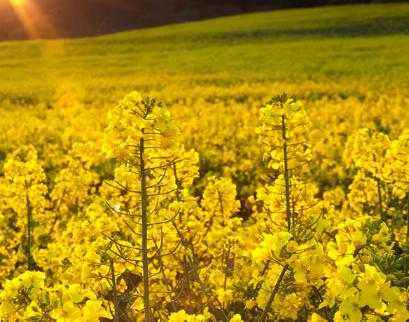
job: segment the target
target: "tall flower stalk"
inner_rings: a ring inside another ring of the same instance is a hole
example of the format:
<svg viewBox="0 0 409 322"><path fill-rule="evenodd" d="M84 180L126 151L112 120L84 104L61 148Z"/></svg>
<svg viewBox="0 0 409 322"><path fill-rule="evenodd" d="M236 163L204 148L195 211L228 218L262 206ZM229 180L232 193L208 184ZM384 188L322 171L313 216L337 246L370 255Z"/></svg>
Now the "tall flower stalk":
<svg viewBox="0 0 409 322"><path fill-rule="evenodd" d="M178 211L167 209L177 190L172 173L175 163L180 162L178 154L179 141L178 140L179 130L171 119L169 112L154 100L143 100L139 93L133 92L122 100L110 114L110 123L107 129L105 146L109 157L116 157L119 164L116 171L116 178L108 184L117 189L123 194L136 195L138 198L130 197L129 202L117 208L111 207L112 212L123 217L133 234L139 236L139 240L135 245L135 250L140 251L140 261L142 270L143 290L143 303L146 322L154 322L153 307L151 301L151 295L150 266L152 261L165 255L163 251L165 238L162 226L171 223L179 215ZM124 244L117 243L119 247Z"/></svg>
<svg viewBox="0 0 409 322"><path fill-rule="evenodd" d="M310 196L305 192L306 186L305 170L310 158L310 150L305 138L305 129L309 122L302 105L286 94L273 97L261 111L261 127L257 129L265 150L265 156L268 161L268 167L273 174L272 184L265 187L260 192L260 196L264 196L264 206L273 223L282 225L286 232L281 232L283 240L296 239L300 230L298 226L304 209L311 207ZM276 283L269 296L260 318L261 322L266 320L272 304L285 278L286 272L291 269L288 264L284 263ZM263 275L268 269L269 261L265 261Z"/></svg>

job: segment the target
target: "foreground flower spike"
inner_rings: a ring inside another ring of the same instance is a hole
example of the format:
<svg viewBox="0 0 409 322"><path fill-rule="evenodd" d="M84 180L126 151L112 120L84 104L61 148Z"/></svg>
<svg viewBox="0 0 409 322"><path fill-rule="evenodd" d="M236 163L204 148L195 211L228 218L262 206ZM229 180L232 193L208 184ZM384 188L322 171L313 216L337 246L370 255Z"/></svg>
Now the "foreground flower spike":
<svg viewBox="0 0 409 322"><path fill-rule="evenodd" d="M262 310L260 320L265 322L271 314L285 318L294 318L299 308L300 298L296 288L296 282L291 280L291 276L295 276L300 279L300 286L305 274L303 265L308 266L306 258L320 257L318 248L313 245L312 235L308 236L319 218L314 212L316 188L307 178L311 156L311 149L307 143L306 132L310 123L302 104L287 94L282 94L274 97L261 109L260 118L261 125L257 130L264 148L265 158L268 162L266 172L271 174L266 185L258 190L257 197L262 204L269 223L260 243L252 252L253 261L260 274L254 290L258 292L257 301ZM283 304L281 299L278 304L276 299L285 297L287 307L293 307L292 312L280 309L278 313L272 311L272 306L280 308ZM299 264L303 256L305 263ZM285 289L293 289L293 292L285 291Z"/></svg>
<svg viewBox="0 0 409 322"><path fill-rule="evenodd" d="M178 152L179 144L179 130L171 119L170 112L154 100L147 99L143 100L139 93L133 92L124 98L110 113L110 123L106 130L105 149L109 157L115 157L119 163L116 173L116 178L110 185L123 193L137 195L138 197L126 205L117 205L111 209L116 214L125 216L126 220L131 220L132 231L140 237L140 248L135 244L135 250L140 249L141 255L143 286L143 300L145 321L150 322L154 320L150 298L150 262L155 259L162 265L162 252L164 237L164 230L161 226L171 222L177 217L178 211L173 213L162 208L177 191L177 183L175 183L173 173L175 164L180 161ZM117 321L119 312L115 312L115 319Z"/></svg>
<svg viewBox="0 0 409 322"><path fill-rule="evenodd" d="M346 146L343 159L347 166L356 168L358 171L354 178L353 182L349 188L350 192L348 196L352 207L361 213L364 208L369 209L374 212L377 211L381 220L386 223L387 219L385 200L385 171L388 169L385 156L390 144L390 140L388 136L380 132L372 131L368 129L361 129L349 137Z"/></svg>
<svg viewBox="0 0 409 322"><path fill-rule="evenodd" d="M4 166L5 176L8 185L8 189L7 193L10 206L14 209L18 216L18 221L21 225L26 227L25 246L25 253L27 261L27 270L34 270L35 266L32 255L33 241L33 236L34 216L41 216L44 212L46 202L45 197L47 191L46 180L46 176L38 160L37 152L33 146L28 146L24 146L15 151Z"/></svg>
<svg viewBox="0 0 409 322"><path fill-rule="evenodd" d="M310 123L302 105L292 97L286 94L282 94L274 97L261 109L260 116L261 125L257 130L264 147L265 157L268 161L268 167L278 171L279 176L275 181L276 187L284 187L283 210L286 216L287 231L294 233L295 225L297 220L296 213L300 209L294 209L295 196L303 189L305 179L304 177L308 163L311 159L311 151L309 146L305 137L306 128Z"/></svg>

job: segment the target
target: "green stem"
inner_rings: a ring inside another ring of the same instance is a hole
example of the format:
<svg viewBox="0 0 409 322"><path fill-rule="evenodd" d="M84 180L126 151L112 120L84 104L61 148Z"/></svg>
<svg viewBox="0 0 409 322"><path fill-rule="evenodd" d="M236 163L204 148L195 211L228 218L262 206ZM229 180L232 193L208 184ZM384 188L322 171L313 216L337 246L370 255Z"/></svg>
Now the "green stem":
<svg viewBox="0 0 409 322"><path fill-rule="evenodd" d="M113 261L111 258L110 263L111 272L112 286L113 297L114 307L114 322L119 322L119 304L117 294L117 287Z"/></svg>
<svg viewBox="0 0 409 322"><path fill-rule="evenodd" d="M386 217L383 210L383 202L381 186L381 182L379 178L375 178L375 179L377 183L377 190L378 194L379 208L381 220L382 221L386 223ZM376 163L376 156L377 155L373 154L373 159Z"/></svg>
<svg viewBox="0 0 409 322"><path fill-rule="evenodd" d="M176 199L179 203L181 201L180 192L181 187L180 186L180 182L177 175L177 170L176 165L177 164L173 163L173 169L174 175L176 186ZM179 222L182 222L182 213L180 213L179 216Z"/></svg>
<svg viewBox="0 0 409 322"><path fill-rule="evenodd" d="M144 288L143 293L143 297L145 317L145 322L152 322L154 321L151 309L150 301L149 282L148 243L148 212L147 208L148 198L146 183L146 179L144 153L144 140L142 137L140 140L140 159L141 193L141 213L142 225L141 229L142 249L143 276L143 284Z"/></svg>
<svg viewBox="0 0 409 322"><path fill-rule="evenodd" d="M228 274L229 276L231 272L231 268L230 265L232 265L230 259L231 245L229 245L226 256L225 257L225 261L224 266L225 264L224 275L224 280L223 287L225 293L227 288L227 284ZM223 311L225 309L224 302L222 303L222 307Z"/></svg>
<svg viewBox="0 0 409 322"><path fill-rule="evenodd" d="M169 293L174 292L174 288L169 282L166 276L165 272L164 265L161 254L159 252L157 257L160 270L161 273L163 278L164 283L166 288ZM178 311L176 305L174 301L171 301L171 305L174 312ZM156 247L156 242L155 245Z"/></svg>
<svg viewBox="0 0 409 322"><path fill-rule="evenodd" d="M229 266L228 268L229 263L230 251L231 247L229 246L227 253L225 257L225 264L224 277L224 281L223 285L224 291L226 291L227 285L227 276L229 272Z"/></svg>
<svg viewBox="0 0 409 322"><path fill-rule="evenodd" d="M30 271L34 270L34 267L31 253L32 241L31 231L32 229L32 208L28 193L28 191L26 196L27 214L27 247L26 251L28 270Z"/></svg>
<svg viewBox="0 0 409 322"><path fill-rule="evenodd" d="M223 224L224 222L224 212L223 201L222 196L219 190L220 189L217 189L218 199L220 207L220 209L223 219Z"/></svg>
<svg viewBox="0 0 409 322"><path fill-rule="evenodd" d="M280 285L284 277L286 272L289 268L288 264L283 267L283 268L275 286L265 307L261 317L260 321L263 322L265 321L270 310L275 297L278 292Z"/></svg>
<svg viewBox="0 0 409 322"><path fill-rule="evenodd" d="M381 187L381 183L379 178L376 178L377 183L378 197L379 202L380 216L382 221L386 223L386 217L383 210L383 201Z"/></svg>
<svg viewBox="0 0 409 322"><path fill-rule="evenodd" d="M406 195L407 203L407 227L406 242L409 243L409 191Z"/></svg>
<svg viewBox="0 0 409 322"><path fill-rule="evenodd" d="M290 185L289 178L288 159L287 142L286 131L286 127L285 116L283 112L282 117L282 138L284 142L283 146L284 162L284 175L285 185L286 205L287 227L289 232L291 232L291 216L290 195ZM283 108L282 102L281 104L281 108Z"/></svg>
<svg viewBox="0 0 409 322"><path fill-rule="evenodd" d="M176 186L177 187L176 192L176 198L179 202L181 200L180 195L180 191L181 187L180 186L180 182L178 178L176 165L177 164L173 163L173 170Z"/></svg>

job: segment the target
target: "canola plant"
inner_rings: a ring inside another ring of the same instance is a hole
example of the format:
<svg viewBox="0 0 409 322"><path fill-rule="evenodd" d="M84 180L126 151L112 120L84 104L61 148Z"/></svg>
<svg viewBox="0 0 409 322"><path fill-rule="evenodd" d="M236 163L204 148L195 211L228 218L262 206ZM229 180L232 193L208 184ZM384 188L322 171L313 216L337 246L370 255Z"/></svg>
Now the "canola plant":
<svg viewBox="0 0 409 322"><path fill-rule="evenodd" d="M1 174L0 181L0 320L5 321L148 321L262 321L408 321L409 250L409 119L405 112L409 102L405 95L379 95L368 92L365 97L334 98L305 96L303 100L287 94L280 94L266 100L268 87L261 84L256 90L246 86L237 88L235 95L225 96L223 90L209 88L207 94L194 91L184 98L178 93L162 93L163 103L133 91L114 106L84 103L69 92L55 99L53 104L0 109Z"/></svg>

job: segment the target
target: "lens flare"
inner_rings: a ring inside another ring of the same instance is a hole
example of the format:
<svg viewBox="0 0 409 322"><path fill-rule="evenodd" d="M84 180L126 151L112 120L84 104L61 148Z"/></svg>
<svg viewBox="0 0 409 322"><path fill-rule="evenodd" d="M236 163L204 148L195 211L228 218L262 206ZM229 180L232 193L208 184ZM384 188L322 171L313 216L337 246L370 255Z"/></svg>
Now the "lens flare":
<svg viewBox="0 0 409 322"><path fill-rule="evenodd" d="M45 15L33 0L9 0L10 3L21 24L24 28L26 33L29 38L43 38L45 35L53 37L58 37L58 34L49 16Z"/></svg>
<svg viewBox="0 0 409 322"><path fill-rule="evenodd" d="M13 7L17 7L24 6L27 0L10 0L10 4L11 3Z"/></svg>

